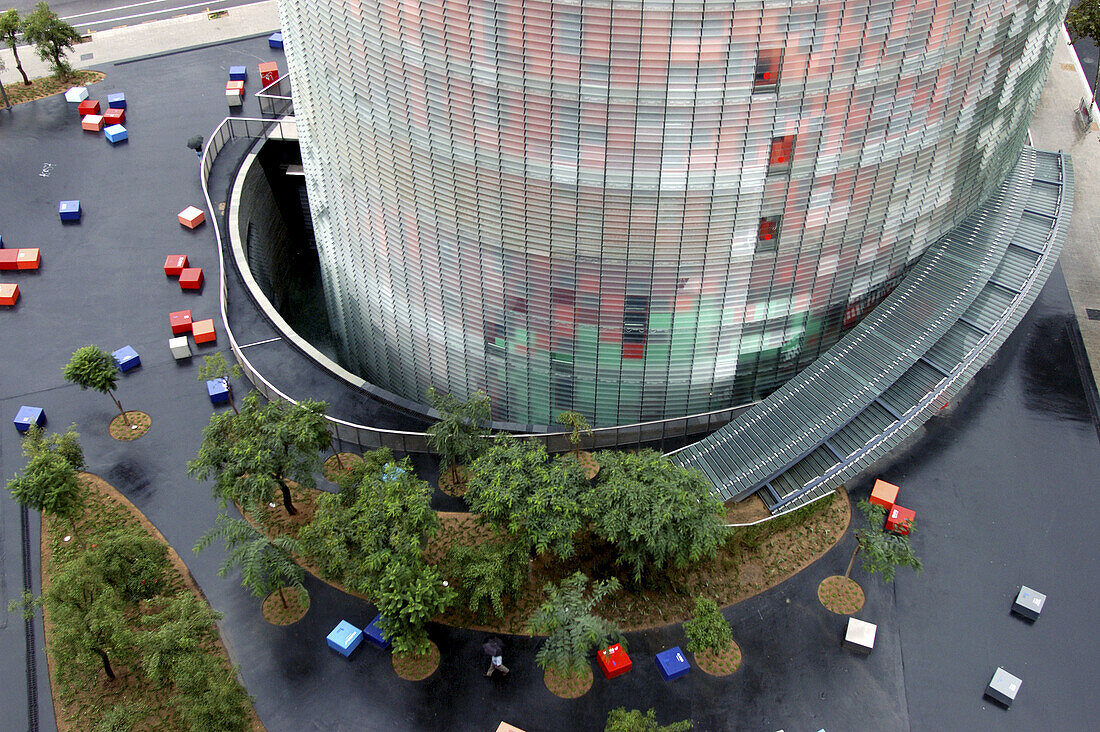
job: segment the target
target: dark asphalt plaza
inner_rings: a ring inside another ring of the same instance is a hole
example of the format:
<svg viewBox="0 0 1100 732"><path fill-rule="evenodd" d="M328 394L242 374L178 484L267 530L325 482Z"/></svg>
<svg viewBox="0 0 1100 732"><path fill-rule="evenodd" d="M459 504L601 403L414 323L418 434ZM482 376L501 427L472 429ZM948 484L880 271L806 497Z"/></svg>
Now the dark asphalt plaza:
<svg viewBox="0 0 1100 732"><path fill-rule="evenodd" d="M1100 705L1094 688L1100 578L1096 547L1100 508L1095 498L1100 459L1095 393L1060 268L1015 333L957 401L946 406L912 441L849 487L860 498L879 475L902 486L901 503L917 511L916 548L926 568L919 577L904 569L890 586L854 570L869 598L857 617L879 624L878 641L870 657L856 656L840 647L845 618L826 612L814 595L819 580L844 569L855 543L850 532L835 549L795 578L725 611L746 659L740 671L720 680L695 669L680 681L661 681L652 654L686 642L679 625L629 635L633 671L609 682L598 675L590 693L570 702L548 693L534 661L537 640L506 638L507 678L484 678L483 634L432 626L443 664L431 678L415 684L397 679L387 654L364 645L347 661L325 647L325 635L341 619L364 625L375 615L371 606L310 579L311 609L303 621L288 627L269 626L237 579L215 576L222 554L215 548L196 556L189 550L217 514L209 487L185 476L186 461L194 456L212 408L195 376L204 348L189 362L174 362L168 350L168 312L190 308L195 318L218 317L216 240L209 222L192 233L176 223L176 213L192 203L204 208L196 156L184 144L194 134L208 134L227 113L222 90L230 64L250 66L246 114L255 116L256 62L283 58L258 38L101 68L109 76L89 92L103 103L110 92L125 91L130 142L112 148L100 135L81 132L74 107L58 96L0 112L0 231L5 247L40 247L43 266L36 272L3 272L0 281L19 283L22 295L17 307L0 309L0 469L6 479L24 466L12 420L20 404L44 406L53 431L77 424L91 469L126 494L176 547L215 608L225 614L221 632L269 730L493 730L502 719L527 730L599 730L611 707L656 708L662 724L690 716L699 730L1084 730L1094 728ZM64 383L60 372L73 350L90 342L111 351L129 343L141 354L142 367L120 378L118 395L124 406L151 414L152 431L134 443L115 442L105 432L114 407L108 398ZM0 614L0 649L6 682L0 689L0 730L26 730L28 714L23 624L15 614ZM5 492L0 498L0 590L5 601L19 595L23 570L18 507ZM168 254L186 254L207 273L202 292L184 293L160 269ZM1021 693L1008 711L981 696L997 665L1023 679ZM1020 583L1049 595L1042 617L1032 625L1009 614ZM288 348L277 369L281 378L333 388L304 358ZM40 729L54 729L39 622L36 627ZM58 221L58 200L80 198L85 216L78 226ZM369 412L348 392L335 407L354 413ZM217 348L229 353L220 321ZM426 479L435 477L429 461L421 459ZM37 592L37 551L32 556Z"/></svg>

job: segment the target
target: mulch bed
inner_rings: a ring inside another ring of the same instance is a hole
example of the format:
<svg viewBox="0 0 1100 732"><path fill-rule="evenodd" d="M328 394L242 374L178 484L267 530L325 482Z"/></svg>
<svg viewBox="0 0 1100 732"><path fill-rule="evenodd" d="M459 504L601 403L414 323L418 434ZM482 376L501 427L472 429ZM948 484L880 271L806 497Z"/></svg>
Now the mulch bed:
<svg viewBox="0 0 1100 732"><path fill-rule="evenodd" d="M122 414L115 416L111 421L109 427L109 433L112 438L121 441L133 441L145 435L151 427L151 418L148 414L138 411L127 411L124 418Z"/></svg>
<svg viewBox="0 0 1100 732"><path fill-rule="evenodd" d="M78 70L72 72L67 78L63 79L53 76L31 79L31 86L24 85L21 79L4 87L9 101L14 105L39 99L63 92L74 86L87 86L98 82L105 78L105 74L97 71ZM9 67L14 69L14 63Z"/></svg>
<svg viewBox="0 0 1100 732"><path fill-rule="evenodd" d="M820 601L827 609L836 614L849 615L858 611L863 607L865 600L865 595L860 585L852 579L839 575L826 577L819 585L817 593Z"/></svg>
<svg viewBox="0 0 1100 732"><path fill-rule="evenodd" d="M466 468L459 464L454 470L448 469L444 470L439 476L438 485L441 491L450 496L455 497L463 497L467 491L467 480L468 476ZM456 472L458 476L456 481L454 475Z"/></svg>
<svg viewBox="0 0 1100 732"><path fill-rule="evenodd" d="M298 621L308 612L310 605L310 598L308 592L303 589L292 587L283 587L281 597L279 591L270 594L262 603L262 614L265 620L274 625L289 625Z"/></svg>
<svg viewBox="0 0 1100 732"><path fill-rule="evenodd" d="M322 470L323 477L333 483L338 485L339 480L350 471L351 468L363 461L362 457L358 454L347 452L343 452L332 456L325 460Z"/></svg>
<svg viewBox="0 0 1100 732"><path fill-rule="evenodd" d="M713 676L729 676L738 670L742 661L741 649L734 641L729 647L719 652L709 650L694 654L695 661L701 670Z"/></svg>
<svg viewBox="0 0 1100 732"><path fill-rule="evenodd" d="M571 452L566 454L577 460L585 472L585 475L588 480L594 479L600 470L600 465L592 453L585 451L580 451L579 455Z"/></svg>
<svg viewBox="0 0 1100 732"><path fill-rule="evenodd" d="M588 666L580 675L569 675L561 674L552 668L544 670L544 682L548 690L560 698L569 699L577 698L585 694L592 686L594 677L592 669Z"/></svg>
<svg viewBox="0 0 1100 732"><path fill-rule="evenodd" d="M51 693L59 732L81 732L94 728L94 723L105 710L120 702L141 711L143 717L133 719L133 729L186 730L170 702L172 697L148 682L139 669L130 669L124 663L113 666L118 678L111 683L101 669L92 670L84 682L75 686L77 693L67 694L58 681L58 669L48 644L53 628L48 612L43 607L43 618L47 643L47 661L51 678ZM177 553L147 518L124 496L100 477L90 473L80 473L79 478L90 491L85 514L76 521L75 537L71 523L42 517L40 537L41 555L41 584L44 592L50 583L50 569L54 562L81 550L84 542L94 542L97 534L119 526L135 524L167 547L170 566L167 585L162 595L168 595L185 588L206 603L206 599ZM220 656L227 670L232 667L220 637L209 651ZM251 732L263 732L266 728L251 709ZM68 543L63 540L65 536L74 536Z"/></svg>
<svg viewBox="0 0 1100 732"><path fill-rule="evenodd" d="M419 681L425 679L436 671L440 664L441 655L438 647L434 642L430 642L429 652L420 656L402 656L395 653L391 656L393 668L396 674L401 678L408 681Z"/></svg>

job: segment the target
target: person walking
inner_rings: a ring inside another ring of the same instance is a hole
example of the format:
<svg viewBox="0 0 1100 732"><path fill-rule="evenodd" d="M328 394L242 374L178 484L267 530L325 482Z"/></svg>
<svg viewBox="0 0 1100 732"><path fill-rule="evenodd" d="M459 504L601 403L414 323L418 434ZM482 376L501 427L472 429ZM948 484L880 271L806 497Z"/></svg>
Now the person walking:
<svg viewBox="0 0 1100 732"><path fill-rule="evenodd" d="M509 673L508 667L504 666L502 655L503 643L498 637L491 637L482 646L483 650L490 658L490 665L488 669L485 673L486 678L491 676L496 670L506 675Z"/></svg>

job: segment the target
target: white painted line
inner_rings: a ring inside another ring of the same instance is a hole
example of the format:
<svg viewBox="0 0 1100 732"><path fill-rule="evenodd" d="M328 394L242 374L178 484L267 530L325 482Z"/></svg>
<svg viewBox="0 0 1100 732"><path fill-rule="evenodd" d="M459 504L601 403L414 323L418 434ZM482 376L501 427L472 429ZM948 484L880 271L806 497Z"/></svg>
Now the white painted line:
<svg viewBox="0 0 1100 732"><path fill-rule="evenodd" d="M238 346L238 347L242 349L247 348L254 346L261 345L273 342L282 340L282 337L274 337L264 340L260 341Z"/></svg>
<svg viewBox="0 0 1100 732"><path fill-rule="evenodd" d="M77 18L124 10L172 1L170 0L146 0L148 1L125 5L115 6L98 10L61 17L61 19L67 22Z"/></svg>
<svg viewBox="0 0 1100 732"><path fill-rule="evenodd" d="M229 0L209 0L206 2L199 2L186 5L169 7L163 9L94 21L80 22L76 24L81 28L86 28L91 26L109 24L120 24L124 21L151 16L162 15L166 13L173 12L202 7L202 8L209 9L211 5L215 5L221 2L226 2Z"/></svg>

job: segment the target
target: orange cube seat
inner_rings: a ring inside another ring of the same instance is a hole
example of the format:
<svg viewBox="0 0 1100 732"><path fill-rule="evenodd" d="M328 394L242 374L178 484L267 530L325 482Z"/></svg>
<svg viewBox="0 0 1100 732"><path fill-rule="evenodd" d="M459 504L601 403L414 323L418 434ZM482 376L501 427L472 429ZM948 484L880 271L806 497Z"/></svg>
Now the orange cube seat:
<svg viewBox="0 0 1100 732"><path fill-rule="evenodd" d="M203 282L203 273L201 268L193 268L189 267L181 270L179 278L179 282L181 289L190 290L196 290L201 289Z"/></svg>
<svg viewBox="0 0 1100 732"><path fill-rule="evenodd" d="M174 335L186 334L192 330L192 315L191 310L183 310L183 311L170 312L169 316L171 331Z"/></svg>
<svg viewBox="0 0 1100 732"><path fill-rule="evenodd" d="M102 115L94 114L90 114L83 117L81 121L81 126L84 131L91 132L101 132L104 126L104 118Z"/></svg>
<svg viewBox="0 0 1100 732"><path fill-rule="evenodd" d="M38 248L23 248L17 250L17 269L24 270L38 269L40 265L40 252Z"/></svg>
<svg viewBox="0 0 1100 732"><path fill-rule="evenodd" d="M888 512L892 509L895 503L900 489L895 485L887 482L880 479L876 479L869 499L869 503L881 506Z"/></svg>
<svg viewBox="0 0 1100 732"><path fill-rule="evenodd" d="M177 217L180 224L189 228L194 229L205 221L205 215L202 210L194 206L189 206L180 212Z"/></svg>
<svg viewBox="0 0 1100 732"><path fill-rule="evenodd" d="M192 325L192 333L196 343L216 342L216 334L213 319L206 319L199 321L195 321Z"/></svg>
<svg viewBox="0 0 1100 732"><path fill-rule="evenodd" d="M188 256L184 255L170 255L165 259L164 269L165 275L178 277L181 273L183 269L189 266Z"/></svg>
<svg viewBox="0 0 1100 732"><path fill-rule="evenodd" d="M19 298L19 288L17 284L5 283L0 283L0 306L14 306Z"/></svg>

